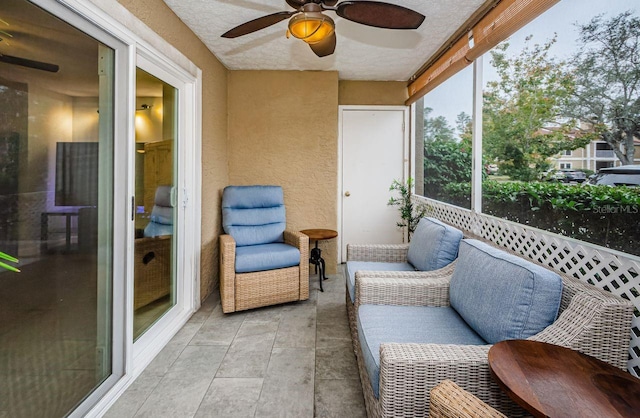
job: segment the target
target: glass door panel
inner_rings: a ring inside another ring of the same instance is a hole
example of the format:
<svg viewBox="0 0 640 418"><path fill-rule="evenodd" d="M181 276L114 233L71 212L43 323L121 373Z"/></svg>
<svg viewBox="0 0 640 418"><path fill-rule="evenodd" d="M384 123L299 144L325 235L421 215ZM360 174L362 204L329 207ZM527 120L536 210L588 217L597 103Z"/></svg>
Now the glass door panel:
<svg viewBox="0 0 640 418"><path fill-rule="evenodd" d="M176 156L174 143L176 135L177 90L162 80L138 68L136 72L136 107L135 122L136 144L135 173L135 202L136 208L134 254L134 338L135 341L160 318L176 304L175 283L175 193L175 166Z"/></svg>
<svg viewBox="0 0 640 418"><path fill-rule="evenodd" d="M25 0L3 0L0 15L0 251L16 256L20 262L9 263L22 271L14 272L0 267L0 416L22 417L65 416L112 374L112 333L113 163L113 128L114 50Z"/></svg>

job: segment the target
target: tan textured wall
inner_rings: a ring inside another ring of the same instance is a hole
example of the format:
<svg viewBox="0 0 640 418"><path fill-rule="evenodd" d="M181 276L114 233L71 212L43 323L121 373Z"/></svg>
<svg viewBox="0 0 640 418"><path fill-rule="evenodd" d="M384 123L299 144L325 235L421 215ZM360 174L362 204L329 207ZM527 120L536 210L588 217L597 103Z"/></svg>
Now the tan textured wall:
<svg viewBox="0 0 640 418"><path fill-rule="evenodd" d="M341 80L339 83L339 105L403 105L408 98L407 82L401 81L361 81Z"/></svg>
<svg viewBox="0 0 640 418"><path fill-rule="evenodd" d="M119 0L119 2L154 31L171 44L203 71L202 99L202 150L201 154L202 168L202 222L201 283L200 290L202 299L212 292L218 281L218 237L221 233L220 208L220 196L222 188L228 184L227 157L227 84L228 71L195 35L166 5L162 0Z"/></svg>
<svg viewBox="0 0 640 418"><path fill-rule="evenodd" d="M332 72L265 71L230 71L228 85L229 183L235 185L266 184L279 185L283 187L287 212L287 225L289 229L325 228L337 229L337 146L338 124L338 73ZM320 247L327 264L327 273L335 275L337 260L337 240L322 242Z"/></svg>

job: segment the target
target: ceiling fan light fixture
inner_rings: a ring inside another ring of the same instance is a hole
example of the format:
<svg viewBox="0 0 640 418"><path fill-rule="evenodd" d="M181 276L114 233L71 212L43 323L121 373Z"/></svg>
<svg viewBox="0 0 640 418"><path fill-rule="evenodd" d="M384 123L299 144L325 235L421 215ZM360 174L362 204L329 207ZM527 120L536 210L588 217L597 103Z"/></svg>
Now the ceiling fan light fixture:
<svg viewBox="0 0 640 418"><path fill-rule="evenodd" d="M289 22L288 28L291 35L304 41L309 44L315 44L323 40L332 34L335 29L335 23L330 17L318 12L303 12L292 17Z"/></svg>

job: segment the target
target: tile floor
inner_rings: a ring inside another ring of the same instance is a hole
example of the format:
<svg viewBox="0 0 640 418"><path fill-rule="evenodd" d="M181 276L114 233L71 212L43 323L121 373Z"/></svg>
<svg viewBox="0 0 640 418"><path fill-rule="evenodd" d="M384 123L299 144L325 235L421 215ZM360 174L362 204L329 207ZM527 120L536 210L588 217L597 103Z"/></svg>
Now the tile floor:
<svg viewBox="0 0 640 418"><path fill-rule="evenodd" d="M104 416L112 418L144 417L366 417L363 398L350 338L345 303L345 286L341 267L340 274L331 276L324 284L324 293L319 291L317 276L311 275L310 300L226 315L222 313L217 294L210 296L199 310Z"/></svg>

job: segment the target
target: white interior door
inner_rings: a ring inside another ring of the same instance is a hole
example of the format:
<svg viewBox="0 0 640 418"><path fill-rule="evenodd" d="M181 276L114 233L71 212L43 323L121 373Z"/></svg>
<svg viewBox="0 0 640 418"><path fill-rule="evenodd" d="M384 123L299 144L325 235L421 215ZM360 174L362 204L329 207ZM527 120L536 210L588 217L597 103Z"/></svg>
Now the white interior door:
<svg viewBox="0 0 640 418"><path fill-rule="evenodd" d="M341 239L341 262L346 261L346 245L350 243L403 243L403 231L395 225L400 220L397 208L386 205L391 195L389 188L394 179L402 180L406 178L408 167L409 135L405 128L408 124L409 108L404 106L384 107L373 106L365 107L344 106L340 108L341 182Z"/></svg>

